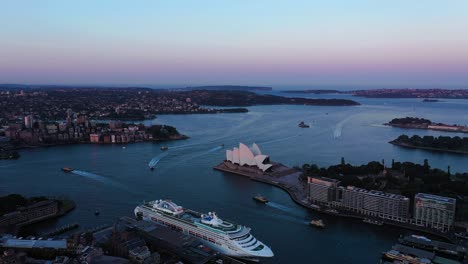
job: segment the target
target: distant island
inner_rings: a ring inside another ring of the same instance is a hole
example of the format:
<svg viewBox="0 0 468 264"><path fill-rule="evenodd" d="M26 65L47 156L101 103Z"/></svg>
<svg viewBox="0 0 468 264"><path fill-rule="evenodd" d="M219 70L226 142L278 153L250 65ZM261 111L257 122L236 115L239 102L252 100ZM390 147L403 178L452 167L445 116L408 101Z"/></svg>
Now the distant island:
<svg viewBox="0 0 468 264"><path fill-rule="evenodd" d="M404 118L397 118L393 119L389 122L384 124L384 125L402 128L417 129L425 129L441 131L450 132L457 132L468 133L468 127L459 125L451 125L440 123L435 123L430 120L422 118L412 117L406 117Z"/></svg>
<svg viewBox="0 0 468 264"><path fill-rule="evenodd" d="M439 100L437 99L431 99L425 98L425 100L424 98L422 102L439 102Z"/></svg>
<svg viewBox="0 0 468 264"><path fill-rule="evenodd" d="M422 149L426 150L447 152L452 153L464 154L468 154L468 137L456 137L438 136L440 137L427 136L421 137L417 135L410 137L406 135L400 135L397 139L390 141L391 144L403 147L410 148Z"/></svg>

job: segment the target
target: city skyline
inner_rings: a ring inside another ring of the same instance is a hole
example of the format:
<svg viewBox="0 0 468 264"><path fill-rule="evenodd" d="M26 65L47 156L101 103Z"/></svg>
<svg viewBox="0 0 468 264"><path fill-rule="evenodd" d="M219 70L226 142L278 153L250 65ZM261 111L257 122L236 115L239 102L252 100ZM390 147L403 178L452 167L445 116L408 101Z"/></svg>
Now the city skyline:
<svg viewBox="0 0 468 264"><path fill-rule="evenodd" d="M10 26L0 29L2 40L0 52L0 83L88 85L129 85L182 86L220 84L263 85L283 88L312 85L337 86L396 87L467 88L468 54L467 19L464 13L468 6L465 1L453 1L449 4L436 1L426 1L422 4L399 1L378 4L363 0L352 3L338 3L298 2L293 5L276 1L237 2L228 4L211 1L161 2L144 1L137 4L121 2L82 2L74 4L57 1L35 2L14 2L2 3L0 22Z"/></svg>

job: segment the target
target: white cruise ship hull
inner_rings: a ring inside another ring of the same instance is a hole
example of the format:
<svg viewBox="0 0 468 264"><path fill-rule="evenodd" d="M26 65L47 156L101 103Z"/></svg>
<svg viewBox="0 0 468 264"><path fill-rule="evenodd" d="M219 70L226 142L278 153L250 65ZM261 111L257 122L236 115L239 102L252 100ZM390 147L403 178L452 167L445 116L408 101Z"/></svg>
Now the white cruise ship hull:
<svg viewBox="0 0 468 264"><path fill-rule="evenodd" d="M157 211L146 206L139 206L135 208L135 216L141 216L143 220L158 223L175 229L186 234L196 238L205 245L220 253L228 256L256 261L260 258L267 257L272 257L273 253L270 248L254 238L248 231L242 236L245 238L234 238L228 234L216 230L216 229L205 226L201 226L196 223L190 223Z"/></svg>

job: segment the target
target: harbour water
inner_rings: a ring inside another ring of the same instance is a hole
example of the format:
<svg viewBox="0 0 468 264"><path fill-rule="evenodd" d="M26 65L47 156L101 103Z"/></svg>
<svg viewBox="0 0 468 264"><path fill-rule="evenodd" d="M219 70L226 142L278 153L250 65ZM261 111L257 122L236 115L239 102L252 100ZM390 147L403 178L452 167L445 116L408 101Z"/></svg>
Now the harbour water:
<svg viewBox="0 0 468 264"><path fill-rule="evenodd" d="M387 142L401 134L438 135L464 136L462 134L420 130L404 130L381 125L395 117L416 116L450 124L468 124L468 100L442 100L436 103L423 103L421 99L377 99L351 98L363 104L355 107L280 106L259 106L249 107L250 113L205 115L164 115L146 123L161 123L176 126L180 132L190 136L188 140L159 143L142 143L125 145L79 145L23 150L19 160L0 161L0 195L19 193L30 196L35 195L65 196L75 201L78 207L66 216L41 225L43 232L71 223L77 222L85 229L104 224L110 224L120 216L131 215L135 206L144 200L170 198L185 207L204 212L215 211L219 216L251 227L255 237L269 245L276 255L264 263L376 263L382 251L389 249L400 235L408 232L397 228L368 225L356 220L335 218L310 212L295 204L283 190L241 177L212 170L224 157L224 150L220 145L231 148L240 142L249 143L256 142L271 159L292 166L306 162L326 166L339 163L341 157L353 164L367 163L372 160L392 160L422 162L427 157L431 166L446 169L450 164L452 172L468 171L467 156L398 148ZM327 227L322 230L308 227L308 221L322 218ZM260 192L272 202L266 205L255 202L251 197ZM64 173L59 169L66 166L78 169L79 173ZM348 95L304 95L310 97L331 97L352 98ZM303 120L311 128L300 128L296 125ZM162 145L170 147L165 153L159 149ZM156 166L152 172L147 165L151 162ZM99 210L101 215L95 216L94 211ZM282 94L289 96L300 96L296 94Z"/></svg>

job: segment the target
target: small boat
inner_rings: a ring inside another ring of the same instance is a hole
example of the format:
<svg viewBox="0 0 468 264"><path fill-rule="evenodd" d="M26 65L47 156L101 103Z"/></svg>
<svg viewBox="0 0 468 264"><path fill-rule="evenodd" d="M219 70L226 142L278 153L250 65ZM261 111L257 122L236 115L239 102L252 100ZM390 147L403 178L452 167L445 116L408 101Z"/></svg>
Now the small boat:
<svg viewBox="0 0 468 264"><path fill-rule="evenodd" d="M325 225L321 219L317 219L319 220L311 220L309 224L309 225L319 228L324 228L325 226Z"/></svg>
<svg viewBox="0 0 468 264"><path fill-rule="evenodd" d="M298 126L302 128L309 128L310 126L306 124L302 121L301 121Z"/></svg>
<svg viewBox="0 0 468 264"><path fill-rule="evenodd" d="M160 149L164 151L168 150L168 147L166 146L162 146Z"/></svg>
<svg viewBox="0 0 468 264"><path fill-rule="evenodd" d="M68 172L66 173L71 172L74 170L74 169L67 167L66 167L62 168L63 173L64 172Z"/></svg>
<svg viewBox="0 0 468 264"><path fill-rule="evenodd" d="M224 147L224 144L220 144L220 147Z"/></svg>
<svg viewBox="0 0 468 264"><path fill-rule="evenodd" d="M94 213L97 217L100 213L97 209Z"/></svg>
<svg viewBox="0 0 468 264"><path fill-rule="evenodd" d="M125 145L124 147L123 145L122 149L126 149Z"/></svg>
<svg viewBox="0 0 468 264"><path fill-rule="evenodd" d="M259 194L253 197L253 199L257 201L265 204L268 203L268 199L263 196Z"/></svg>
<svg viewBox="0 0 468 264"><path fill-rule="evenodd" d="M150 166L150 170L154 170L154 166Z"/></svg>

